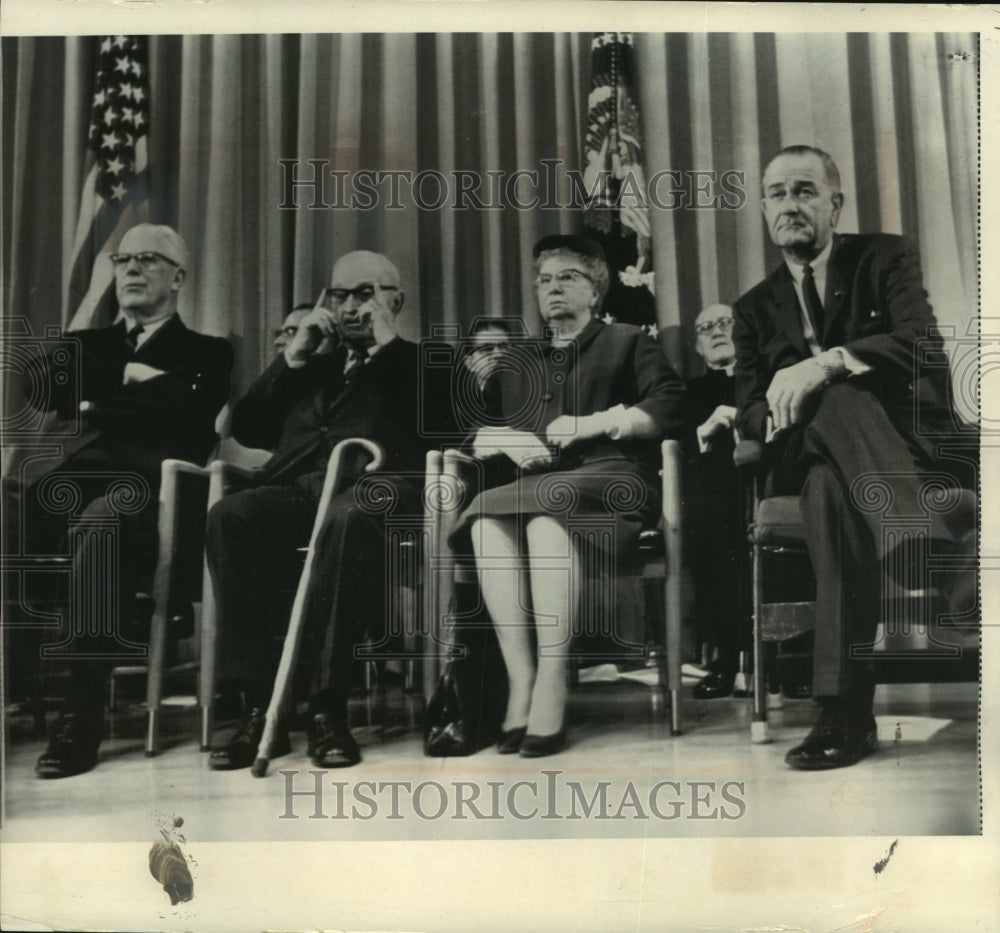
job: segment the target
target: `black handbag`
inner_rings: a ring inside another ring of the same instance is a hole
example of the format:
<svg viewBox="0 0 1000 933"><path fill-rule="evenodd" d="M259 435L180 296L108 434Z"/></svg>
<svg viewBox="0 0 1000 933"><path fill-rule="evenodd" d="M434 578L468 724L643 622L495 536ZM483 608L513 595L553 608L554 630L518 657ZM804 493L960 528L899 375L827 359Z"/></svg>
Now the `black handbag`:
<svg viewBox="0 0 1000 933"><path fill-rule="evenodd" d="M492 627L455 631L455 653L448 659L426 708L424 723L424 753L432 757L460 757L469 755L494 742L498 738L506 702L506 674Z"/></svg>
<svg viewBox="0 0 1000 933"><path fill-rule="evenodd" d="M449 660L436 685L427 707L424 725L424 753L431 757L457 757L466 756L479 749L470 741L455 675L455 660Z"/></svg>

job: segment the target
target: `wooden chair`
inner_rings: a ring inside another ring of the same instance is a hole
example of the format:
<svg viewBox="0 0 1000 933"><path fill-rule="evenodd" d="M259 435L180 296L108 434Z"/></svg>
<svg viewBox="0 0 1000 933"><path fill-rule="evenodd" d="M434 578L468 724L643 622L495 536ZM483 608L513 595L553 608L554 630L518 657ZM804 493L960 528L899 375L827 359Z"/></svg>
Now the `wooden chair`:
<svg viewBox="0 0 1000 933"><path fill-rule="evenodd" d="M967 651L968 633L978 634L980 622L976 587L964 587L966 606L953 606L940 586L927 586L932 582L943 584L947 575L974 575L977 571L977 497L972 491L958 488L953 479L943 474L927 477L926 519L929 523L931 509L946 515L957 545L957 552L946 555L927 554L922 580L903 581L903 587L883 576L881 631L873 645L854 647L854 656L872 661L878 683L943 682L978 680L978 650ZM774 579L783 575L770 572L769 564L792 559L809 562L798 496L763 496L763 445L754 440L738 443L733 459L746 478L753 605L753 716L750 736L755 743L769 743L766 646L812 630L815 625L814 600L800 596L772 598ZM883 515L885 533L899 537L919 531L920 517L895 518L888 513L889 497ZM871 477L871 489L855 491L866 502L871 492L877 497L882 484L878 477Z"/></svg>
<svg viewBox="0 0 1000 933"><path fill-rule="evenodd" d="M659 683L670 711L672 735L681 735L680 689L681 685L682 560L681 495L681 451L676 441L668 440L662 443L662 515L657 528L644 530L634 551L619 568L619 574L632 576L644 590L649 583L662 595L662 604L647 608L647 614L660 620L658 664L660 669ZM440 479L433 486L434 508L427 513L429 553L424 561L429 643L434 649L425 656L425 695L427 699L448 658L453 642L448 630L458 621L458 589L464 584L474 585L476 578L474 557L456 555L447 542L463 510L478 491L476 461L457 450L447 450L443 455Z"/></svg>
<svg viewBox="0 0 1000 933"><path fill-rule="evenodd" d="M203 601L202 571L204 548L205 522L209 505L209 470L190 463L170 459L162 463L159 502L159 551L151 595L153 607L148 650L146 703L147 711L146 756L151 757L159 751L159 729L165 677L199 669L199 660L183 662L168 668L166 664L168 631L179 614L193 613L193 604ZM136 672L134 668L120 667L111 671L112 685L115 676ZM203 610L201 625L203 642L206 622Z"/></svg>

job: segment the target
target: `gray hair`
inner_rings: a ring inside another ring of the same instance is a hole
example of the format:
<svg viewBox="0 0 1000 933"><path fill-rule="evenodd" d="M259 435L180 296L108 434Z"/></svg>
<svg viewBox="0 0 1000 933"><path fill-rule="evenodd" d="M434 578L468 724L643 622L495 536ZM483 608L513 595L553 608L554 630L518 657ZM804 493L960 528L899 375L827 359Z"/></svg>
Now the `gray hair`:
<svg viewBox="0 0 1000 933"><path fill-rule="evenodd" d="M593 311L597 312L601 307L609 289L610 273L609 267L606 261L595 256L587 255L567 247L561 247L550 250L544 250L534 259L533 270L536 276L542 265L547 259L557 257L568 257L580 262L584 266L592 280L598 295L598 299Z"/></svg>

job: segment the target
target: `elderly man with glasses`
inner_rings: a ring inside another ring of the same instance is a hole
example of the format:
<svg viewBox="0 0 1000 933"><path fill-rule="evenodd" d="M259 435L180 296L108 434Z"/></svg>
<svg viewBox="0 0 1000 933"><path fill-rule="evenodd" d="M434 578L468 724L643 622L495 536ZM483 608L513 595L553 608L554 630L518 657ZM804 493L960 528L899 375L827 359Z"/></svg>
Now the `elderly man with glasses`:
<svg viewBox="0 0 1000 933"><path fill-rule="evenodd" d="M297 550L310 539L330 453L341 439L360 436L379 443L386 453L385 470L377 475L381 489L393 489L392 515L420 516L425 451L440 440L440 433L422 433L430 423L440 428L446 419L435 412L450 408L447 386L440 393L422 385L419 346L398 337L396 321L405 300L398 270L386 256L360 250L341 257L334 266L331 284L304 319L291 342L249 389L232 413L232 434L241 444L274 451L255 487L224 498L208 515L207 554L220 614L219 661L223 686L243 696L244 718L238 729L212 752L209 767L220 771L251 766L264 728L266 708L301 566ZM334 498L316 545L316 562L324 571L312 580L306 637L317 642L304 656L322 655L329 687L310 699L309 755L319 768L349 766L360 760L360 751L346 724L353 650L367 632L377 638L385 624L387 593L384 510L361 506L352 487ZM340 340L335 351L322 351L329 339ZM287 732L281 732L279 748L287 746Z"/></svg>
<svg viewBox="0 0 1000 933"><path fill-rule="evenodd" d="M75 331L50 353L37 370L48 383L36 397L79 430L56 430L58 457L35 457L5 477L5 556L72 557L72 574L48 593L45 602L57 606L64 626L42 654L69 667L70 679L61 714L35 770L42 777L64 777L88 771L96 765L103 728L103 691L111 667L141 652L144 633L132 630L136 591L151 578L157 554L157 507L161 462L169 457L204 462L216 441L213 423L228 395L233 352L225 340L196 333L183 324L177 312L178 295L191 264L184 240L170 227L142 223L126 232L111 260L121 319L114 326ZM16 669L27 665L15 656Z"/></svg>
<svg viewBox="0 0 1000 933"><path fill-rule="evenodd" d="M729 306L713 304L703 309L694 320L695 350L705 363L705 373L687 382L685 402L687 420L686 449L688 471L687 532L691 571L695 588L695 611L700 635L710 637L714 654L709 663L709 672L693 689L697 699L714 699L731 695L738 666L741 611L738 582L740 549L743 536L741 529L740 482L732 457L734 448L733 425L736 413L734 376L735 348L732 341L733 317Z"/></svg>

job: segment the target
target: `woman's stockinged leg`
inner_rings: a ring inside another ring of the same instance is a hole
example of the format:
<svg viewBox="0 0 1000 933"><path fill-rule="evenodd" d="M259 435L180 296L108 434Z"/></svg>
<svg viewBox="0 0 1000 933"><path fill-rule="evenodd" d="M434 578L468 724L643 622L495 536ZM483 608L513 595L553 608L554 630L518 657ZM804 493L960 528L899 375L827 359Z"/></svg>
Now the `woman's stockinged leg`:
<svg viewBox="0 0 1000 933"><path fill-rule="evenodd" d="M530 520L527 525L528 561L530 570L532 602L538 647L538 668L532 695L528 727L528 734L548 737L562 728L568 691L566 674L574 614L574 595L579 584L580 560L565 528L560 522L550 516L538 516Z"/></svg>
<svg viewBox="0 0 1000 933"><path fill-rule="evenodd" d="M503 730L511 730L527 725L536 673L535 653L530 632L530 609L522 604L527 595L527 589L520 586L522 557L516 518L484 518L476 519L471 529L478 577L485 605L491 617L508 674L509 694Z"/></svg>

